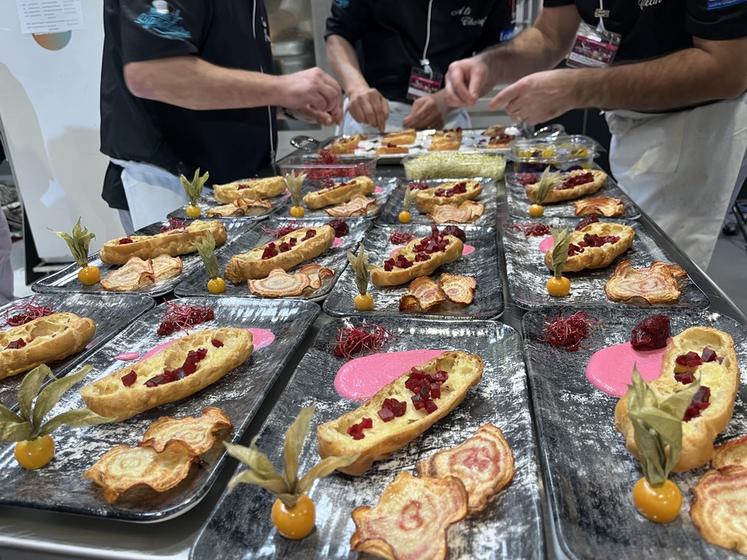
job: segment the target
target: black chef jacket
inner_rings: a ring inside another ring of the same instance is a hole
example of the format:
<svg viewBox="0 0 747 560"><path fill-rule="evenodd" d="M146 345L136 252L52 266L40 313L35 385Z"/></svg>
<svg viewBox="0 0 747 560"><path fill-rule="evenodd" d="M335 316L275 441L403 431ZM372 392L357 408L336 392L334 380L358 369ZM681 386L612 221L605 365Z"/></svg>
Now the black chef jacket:
<svg viewBox="0 0 747 560"><path fill-rule="evenodd" d="M632 62L662 56L678 50L692 47L692 36L707 40L728 40L747 36L747 0L603 0L603 8L610 11L610 16L604 19L605 29L621 34L621 41L615 62ZM583 20L595 27L599 19L594 17L595 10L599 8L599 0L544 0L544 7L554 7L575 4Z"/></svg>
<svg viewBox="0 0 747 560"><path fill-rule="evenodd" d="M425 43L429 0L333 0L330 18L326 21L326 36L339 35L356 47L362 72L367 82L389 100L411 103L406 96L412 67L420 67ZM434 0L432 6L431 32L427 58L432 69L444 74L451 62L470 56L500 41L502 36L510 32L512 25L511 0Z"/></svg>
<svg viewBox="0 0 747 560"><path fill-rule="evenodd" d="M176 174L191 176L197 167L209 171L211 181L220 183L251 176L271 162L271 144L276 145L275 114L266 107L244 109L195 111L136 97L126 87L122 68L126 63L194 54L218 66L271 73L272 59L264 0L170 0L164 3L141 0L104 0L104 43L101 85L101 151L113 158L153 164ZM114 208L128 209L119 174L120 168L111 164L104 182L103 198Z"/></svg>

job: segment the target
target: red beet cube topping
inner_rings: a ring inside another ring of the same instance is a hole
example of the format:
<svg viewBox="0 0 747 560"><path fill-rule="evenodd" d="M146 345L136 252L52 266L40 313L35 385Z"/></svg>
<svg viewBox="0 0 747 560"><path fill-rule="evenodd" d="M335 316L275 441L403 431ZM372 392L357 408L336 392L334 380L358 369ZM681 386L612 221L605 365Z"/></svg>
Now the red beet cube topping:
<svg viewBox="0 0 747 560"><path fill-rule="evenodd" d="M391 421L396 417L400 417L405 415L407 403L393 398L388 398L383 401L381 409L379 410L378 414L382 421L387 422Z"/></svg>
<svg viewBox="0 0 747 560"><path fill-rule="evenodd" d="M6 324L10 326L20 326L38 318L50 315L55 312L52 307L34 305L32 302L16 305L15 305L6 311Z"/></svg>
<svg viewBox="0 0 747 560"><path fill-rule="evenodd" d="M278 255L278 250L275 243L271 242L265 246L263 251L262 258L264 260L272 258Z"/></svg>
<svg viewBox="0 0 747 560"><path fill-rule="evenodd" d="M426 253L418 252L415 257L415 262L423 262L428 260L432 257Z"/></svg>
<svg viewBox="0 0 747 560"><path fill-rule="evenodd" d="M600 247L608 243L616 243L621 238L615 235L603 236L587 233L579 244L569 244L568 255L571 256L581 253L588 247Z"/></svg>
<svg viewBox="0 0 747 560"><path fill-rule="evenodd" d="M119 239L118 244L121 245L129 244L134 243L134 240L132 238L128 237L124 237L124 238Z"/></svg>
<svg viewBox="0 0 747 560"><path fill-rule="evenodd" d="M638 323L632 330L631 341L632 347L636 350L651 350L664 348L670 336L670 322L668 317L662 314L658 314L647 318Z"/></svg>
<svg viewBox="0 0 747 560"><path fill-rule="evenodd" d="M170 218L167 225L165 225L160 228L160 232L163 233L170 231L185 229L187 227L187 223L185 220L181 220L174 218Z"/></svg>
<svg viewBox="0 0 747 560"><path fill-rule="evenodd" d="M467 192L467 186L465 182L461 182L456 184L452 187L447 189L437 189L434 194L437 196L449 198L457 194L462 194Z"/></svg>
<svg viewBox="0 0 747 560"><path fill-rule="evenodd" d="M431 235L426 237L422 238L420 242L414 246L415 252L424 252L430 254L445 250L448 244L448 242L445 237L446 233L439 232L436 226L432 224Z"/></svg>
<svg viewBox="0 0 747 560"><path fill-rule="evenodd" d="M596 223L599 222L599 218L597 214L592 214L579 221L575 228L576 232L581 230L592 223Z"/></svg>
<svg viewBox="0 0 747 560"><path fill-rule="evenodd" d="M403 268L405 269L411 267L413 263L408 258L403 255L399 255L394 259L396 268Z"/></svg>
<svg viewBox="0 0 747 560"><path fill-rule="evenodd" d="M395 231L391 234L389 239L391 243L399 245L408 243L414 239L414 235L410 233L402 231Z"/></svg>
<svg viewBox="0 0 747 560"><path fill-rule="evenodd" d="M196 372L197 368L197 364L205 358L208 350L202 347L195 351L189 351L182 366L174 370L165 370L162 374L154 376L146 381L145 386L150 387L155 387L183 379L188 376Z"/></svg>
<svg viewBox="0 0 747 560"><path fill-rule="evenodd" d="M452 236L456 237L463 242L467 241L466 240L466 235L464 231L457 226L450 225L445 227L442 231L442 236Z"/></svg>
<svg viewBox="0 0 747 560"><path fill-rule="evenodd" d="M441 397L441 386L448 378L448 373L440 370L431 375L416 368L412 368L408 378L404 386L413 393L411 400L416 410L425 410L428 415L437 409L437 405L433 401Z"/></svg>
<svg viewBox="0 0 747 560"><path fill-rule="evenodd" d="M121 378L122 383L125 387L129 387L133 385L137 379L137 375L135 371L134 370L129 373L125 375Z"/></svg>
<svg viewBox="0 0 747 560"><path fill-rule="evenodd" d="M221 340L217 339L213 339L212 338L211 343L215 348L219 348L224 346L224 344Z"/></svg>
<svg viewBox="0 0 747 560"><path fill-rule="evenodd" d="M711 392L709 387L705 386L701 386L694 396L690 405L686 410L683 419L686 423L687 422L701 415L702 411L706 409L710 404L710 398Z"/></svg>
<svg viewBox="0 0 747 560"><path fill-rule="evenodd" d="M335 237L339 238L348 235L349 231L349 228L345 220L339 219L334 219L329 224L335 231Z"/></svg>
<svg viewBox="0 0 747 560"><path fill-rule="evenodd" d="M428 184L423 182L410 182L407 186L411 191L420 190L426 190L431 188L432 187Z"/></svg>
<svg viewBox="0 0 747 560"><path fill-rule="evenodd" d="M296 246L297 244L297 239L291 237L288 241L284 241L278 245L278 248L280 252L286 252L290 250Z"/></svg>
<svg viewBox="0 0 747 560"><path fill-rule="evenodd" d="M6 347L6 349L19 349L23 348L28 344L23 339L19 338L10 342Z"/></svg>
<svg viewBox="0 0 747 560"><path fill-rule="evenodd" d="M694 375L695 371L703 362L700 356L694 352L687 352L689 353L677 357L675 361L674 376L677 381L684 384L691 384L695 379Z"/></svg>
<svg viewBox="0 0 747 560"><path fill-rule="evenodd" d="M272 231L273 236L277 239L295 231L301 228L296 222L293 222L282 226L273 232Z"/></svg>
<svg viewBox="0 0 747 560"><path fill-rule="evenodd" d="M167 303L167 310L157 332L158 336L166 336L178 330L185 330L192 326L209 321L214 319L214 313L212 309L208 307L198 306L191 306L172 303Z"/></svg>
<svg viewBox="0 0 747 560"><path fill-rule="evenodd" d="M708 347L705 347L701 355L701 359L703 363L718 361L720 363L724 360L718 356L714 350Z"/></svg>
<svg viewBox="0 0 747 560"><path fill-rule="evenodd" d="M393 258L390 258L385 261L383 266L384 270L388 272L393 270L394 266L394 262L395 262Z"/></svg>
<svg viewBox="0 0 747 560"><path fill-rule="evenodd" d="M515 175L515 180L520 184L524 186L535 183L539 180L539 174L535 173L519 173Z"/></svg>
<svg viewBox="0 0 747 560"><path fill-rule="evenodd" d="M591 172L587 172L582 174L573 175L569 177L558 186L554 188L557 190L561 190L568 189L584 184L594 181L594 176Z"/></svg>
<svg viewBox="0 0 747 560"><path fill-rule="evenodd" d="M309 229L302 240L303 241L310 239L316 236L316 230L313 229Z"/></svg>
<svg viewBox="0 0 747 560"><path fill-rule="evenodd" d="M354 438L352 439L358 440L363 439L365 435L362 430L372 428L373 422L371 418L364 417L359 423L348 426L347 433Z"/></svg>

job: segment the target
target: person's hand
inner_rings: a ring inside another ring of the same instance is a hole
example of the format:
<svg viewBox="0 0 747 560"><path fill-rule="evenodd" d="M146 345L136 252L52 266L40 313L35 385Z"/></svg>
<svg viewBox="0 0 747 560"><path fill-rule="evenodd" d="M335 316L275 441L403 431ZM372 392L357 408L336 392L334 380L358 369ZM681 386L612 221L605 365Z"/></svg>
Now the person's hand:
<svg viewBox="0 0 747 560"><path fill-rule="evenodd" d="M575 92L578 85L578 74L573 70L562 69L539 72L526 76L498 93L489 103L489 108L493 110L505 108L506 112L515 122L531 125L547 121L575 108L575 104L578 97Z"/></svg>
<svg viewBox="0 0 747 560"><path fill-rule="evenodd" d="M414 101L410 112L403 121L403 125L408 128L412 128L419 130L433 128L439 129L443 127L448 107L444 95L434 94L430 94L419 98Z"/></svg>
<svg viewBox="0 0 747 560"><path fill-rule="evenodd" d="M357 89L349 92L349 101L348 110L353 118L360 123L375 127L382 132L385 130L386 123L388 116L388 101L383 97L379 91L374 88L366 87L367 88Z"/></svg>
<svg viewBox="0 0 747 560"><path fill-rule="evenodd" d="M456 61L450 64L446 76L446 84L445 88L448 104L453 107L473 106L478 100L489 88L489 68L487 63L479 54L477 56Z"/></svg>
<svg viewBox="0 0 747 560"><path fill-rule="evenodd" d="M313 68L306 70L277 77L279 81L278 93L279 105L304 118L324 124L331 124L341 122L342 91L339 85L334 79L319 68Z"/></svg>

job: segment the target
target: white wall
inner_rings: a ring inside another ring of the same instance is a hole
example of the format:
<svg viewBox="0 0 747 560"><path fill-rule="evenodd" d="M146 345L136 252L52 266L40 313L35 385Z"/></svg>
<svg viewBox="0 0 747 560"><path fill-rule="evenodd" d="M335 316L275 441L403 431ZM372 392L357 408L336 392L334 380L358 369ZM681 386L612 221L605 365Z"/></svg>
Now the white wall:
<svg viewBox="0 0 747 560"><path fill-rule="evenodd" d="M103 37L102 4L95 0L84 0L84 29L72 31L70 42L60 50L48 50L39 45L31 35L21 35L15 1L3 0L0 4L0 120L4 129L8 153L40 258L51 260L69 260L65 244L48 230L70 230L78 216L82 216L83 223L98 236L91 245L94 251L109 238L122 235L117 213L109 208L100 196L107 160L99 151L99 85Z"/></svg>

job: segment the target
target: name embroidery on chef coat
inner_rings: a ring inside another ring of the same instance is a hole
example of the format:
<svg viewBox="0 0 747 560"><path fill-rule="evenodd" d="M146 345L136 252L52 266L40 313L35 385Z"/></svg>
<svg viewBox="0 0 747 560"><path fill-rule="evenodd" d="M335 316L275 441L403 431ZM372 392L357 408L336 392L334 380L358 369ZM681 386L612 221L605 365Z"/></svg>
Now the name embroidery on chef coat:
<svg viewBox="0 0 747 560"><path fill-rule="evenodd" d="M144 29L151 31L160 36L169 39L182 40L191 38L191 33L180 24L182 20L179 9L172 11L167 1L163 0L154 0L148 12L143 12L133 21Z"/></svg>
<svg viewBox="0 0 747 560"><path fill-rule="evenodd" d="M638 3L640 10L644 10L646 8L654 6L661 4L663 0L638 0Z"/></svg>
<svg viewBox="0 0 747 560"><path fill-rule="evenodd" d="M477 27L475 26L483 27L487 19L487 16L483 18L473 18L471 14L471 7L467 6L463 6L457 9L450 12L450 15L453 17L461 16L460 20L463 27Z"/></svg>

